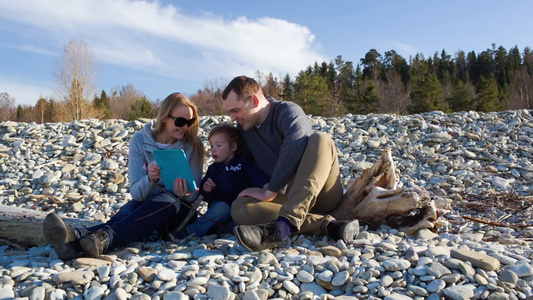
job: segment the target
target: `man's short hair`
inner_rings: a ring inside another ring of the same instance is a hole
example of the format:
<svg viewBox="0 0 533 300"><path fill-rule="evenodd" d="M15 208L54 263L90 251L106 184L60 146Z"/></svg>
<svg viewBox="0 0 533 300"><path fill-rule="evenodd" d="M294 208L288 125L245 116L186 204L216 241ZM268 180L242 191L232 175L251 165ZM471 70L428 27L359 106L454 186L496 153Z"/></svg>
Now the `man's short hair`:
<svg viewBox="0 0 533 300"><path fill-rule="evenodd" d="M208 142L211 138L211 137L217 134L221 134L225 136L227 138L230 148L233 143L237 143L237 148L236 153L240 150L241 146L241 142L240 133L236 127L231 124L225 123L216 126L211 130L208 136Z"/></svg>
<svg viewBox="0 0 533 300"><path fill-rule="evenodd" d="M244 76L237 76L229 83L223 92L222 97L223 100L226 100L229 93L233 91L238 95L239 100L248 95L262 92L261 86L252 78Z"/></svg>

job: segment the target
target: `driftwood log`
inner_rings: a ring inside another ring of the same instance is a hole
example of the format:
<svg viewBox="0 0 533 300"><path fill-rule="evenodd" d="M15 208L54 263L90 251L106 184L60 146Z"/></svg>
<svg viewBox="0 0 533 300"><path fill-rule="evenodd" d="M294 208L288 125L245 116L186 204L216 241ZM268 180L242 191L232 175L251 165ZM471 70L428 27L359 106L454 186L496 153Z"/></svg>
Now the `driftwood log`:
<svg viewBox="0 0 533 300"><path fill-rule="evenodd" d="M0 205L0 238L5 239L18 245L31 246L41 245L45 243L42 230L42 224L47 213L35 210L9 206L4 205ZM63 219L68 223L76 227L89 227L100 223L98 222L68 218Z"/></svg>
<svg viewBox="0 0 533 300"><path fill-rule="evenodd" d="M376 227L383 224L396 228L410 235L417 233L422 228L436 228L440 226L439 213L445 210L439 210L427 192L416 187L410 190L398 190L399 173L395 166L390 149L386 149L380 159L369 169L363 170L361 175L350 184L341 203L331 214L338 220L351 220L356 219ZM0 205L0 237L15 243L27 246L39 245L45 243L42 233L42 224L46 213L39 211L8 206ZM99 223L75 219L65 219L66 222L76 227L88 227Z"/></svg>
<svg viewBox="0 0 533 300"><path fill-rule="evenodd" d="M371 168L363 170L361 174L349 185L341 203L331 214L338 220L349 220L356 219L373 226L378 227L382 224L390 226L411 235L415 234L422 228L434 229L440 226L439 214L445 211L444 208L437 209L435 202L431 200L428 192L419 188L413 188L409 190L398 190L399 173L395 166L390 149L386 149L379 160Z"/></svg>

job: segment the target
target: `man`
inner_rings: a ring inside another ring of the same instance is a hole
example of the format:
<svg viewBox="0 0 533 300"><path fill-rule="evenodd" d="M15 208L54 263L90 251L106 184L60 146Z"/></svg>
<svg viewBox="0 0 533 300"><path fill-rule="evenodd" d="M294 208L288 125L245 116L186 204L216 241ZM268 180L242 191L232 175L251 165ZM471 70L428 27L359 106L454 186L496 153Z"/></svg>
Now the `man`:
<svg viewBox="0 0 533 300"><path fill-rule="evenodd" d="M235 228L235 234L241 244L250 251L258 251L275 247L294 233L309 233L328 236L334 240L342 239L346 241L353 239L359 232L359 221L337 221L326 213L332 210L340 203L343 194L336 148L331 138L323 133L314 133L306 115L296 103L266 99L260 86L254 79L243 76L233 78L222 94L224 110L230 114L232 121L237 121L244 142L261 170L271 177L267 188L250 188L243 191L232 205L232 216L235 222L240 225Z"/></svg>

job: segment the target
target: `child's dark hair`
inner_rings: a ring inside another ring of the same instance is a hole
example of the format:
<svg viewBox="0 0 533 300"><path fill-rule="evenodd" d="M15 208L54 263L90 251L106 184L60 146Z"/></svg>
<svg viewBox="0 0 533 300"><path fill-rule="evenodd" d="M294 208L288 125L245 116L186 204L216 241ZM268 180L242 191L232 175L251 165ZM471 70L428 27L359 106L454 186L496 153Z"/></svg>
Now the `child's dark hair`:
<svg viewBox="0 0 533 300"><path fill-rule="evenodd" d="M230 148L233 143L237 143L237 148L236 152L238 152L241 148L241 141L240 134L237 128L231 124L225 123L216 126L211 130L208 136L208 140L210 140L213 135L218 134L223 134L228 140L230 146Z"/></svg>

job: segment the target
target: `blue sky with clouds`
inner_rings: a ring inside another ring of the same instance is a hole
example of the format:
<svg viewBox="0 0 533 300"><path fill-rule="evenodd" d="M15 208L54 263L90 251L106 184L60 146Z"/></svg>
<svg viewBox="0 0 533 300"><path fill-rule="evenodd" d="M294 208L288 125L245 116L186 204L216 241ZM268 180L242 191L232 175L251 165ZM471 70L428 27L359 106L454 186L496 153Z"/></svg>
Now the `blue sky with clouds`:
<svg viewBox="0 0 533 300"><path fill-rule="evenodd" d="M103 88L107 92L130 84L153 100L162 99L176 90L189 95L209 84L221 85L238 75L253 76L256 71L271 72L278 78L288 73L293 76L315 62L330 61L340 54L345 60L357 63L372 48L381 53L394 49L406 59L420 52L427 57L443 49L452 55L458 50L481 52L495 43L508 49L517 45L520 50L533 46L532 1L399 1L395 0L367 1L340 0L336 1L311 0L305 1L221 1L217 0L195 1L67 0L0 0L0 92L7 92L19 104L34 105L40 96L53 97L57 83L54 77L63 47L71 39L83 39L92 51L98 66L95 91L99 93Z"/></svg>

